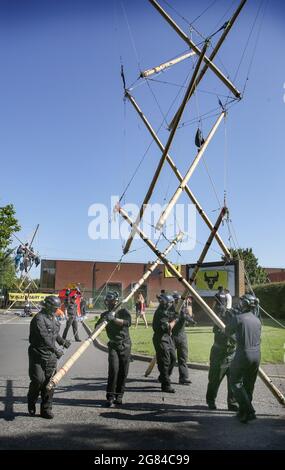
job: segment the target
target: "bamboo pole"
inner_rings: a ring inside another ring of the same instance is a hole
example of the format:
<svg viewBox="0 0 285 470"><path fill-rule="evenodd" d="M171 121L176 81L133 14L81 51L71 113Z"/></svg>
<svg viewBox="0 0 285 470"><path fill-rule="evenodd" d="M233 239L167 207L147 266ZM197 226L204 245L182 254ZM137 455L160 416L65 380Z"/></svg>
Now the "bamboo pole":
<svg viewBox="0 0 285 470"><path fill-rule="evenodd" d="M140 77L143 78L147 78L152 75L160 72L166 69L167 68L172 66L196 54L193 50L176 58L161 64L160 65L147 70L141 72Z"/></svg>
<svg viewBox="0 0 285 470"><path fill-rule="evenodd" d="M195 86L195 81L199 71L203 58L205 55L208 46L208 42L205 42L202 52L199 58L194 71L186 92L181 105L180 106L176 118L176 120L171 131L167 142L158 165L148 190L141 207L136 222L137 225L143 216L146 206L150 199L158 179L167 155L175 135L178 126L190 95ZM123 251L125 255L129 250L131 244L135 234L135 230L132 230L127 241Z"/></svg>
<svg viewBox="0 0 285 470"><path fill-rule="evenodd" d="M178 34L191 48L197 55L201 55L201 51L196 45L181 29L167 13L163 9L156 0L149 0L150 2L164 18L169 24ZM209 59L206 55L203 59L208 67L214 72L229 89L233 93L235 97L240 98L241 94L225 75L224 75L212 61L212 53ZM229 24L226 29L230 29L246 1L247 0L242 0L242 2L229 22ZM198 80L200 81L202 77Z"/></svg>
<svg viewBox="0 0 285 470"><path fill-rule="evenodd" d="M195 280L197 274L204 260L213 240L218 229L224 217L228 212L228 210L225 206L221 210L221 211L210 235L206 242L204 247L194 269L190 279L189 278L189 283L192 285Z"/></svg>
<svg viewBox="0 0 285 470"><path fill-rule="evenodd" d="M195 170L205 151L209 143L217 130L221 122L225 115L225 111L222 111L202 146L201 147L193 161L181 183L180 184L166 207L162 213L157 223L156 227L159 231L161 229L169 215L173 207L176 203L180 196L184 190L190 178Z"/></svg>
<svg viewBox="0 0 285 470"><path fill-rule="evenodd" d="M168 269L187 290L189 291L196 301L204 311L220 329L224 332L225 330L225 324L221 320L215 313L207 304L199 294L193 288L189 282L185 280L178 270L168 261L164 254L159 251L153 243L135 223L131 220L126 212L120 207L118 207L117 210L125 220L129 223L131 227L134 227L136 232L145 242L162 262L166 265ZM285 406L285 398L281 392L271 381L263 370L259 366L259 375L261 379L276 398L279 402Z"/></svg>
<svg viewBox="0 0 285 470"><path fill-rule="evenodd" d="M227 211L227 208L223 207L219 216L215 224L198 260L196 264L196 267L193 272L189 281L190 285L192 285L199 269L204 260L207 253L217 231L223 219L223 218ZM178 315L182 307L184 301L187 296L188 292L188 288L184 290L184 291L176 306L176 311ZM145 377L149 376L153 369L155 365L156 361L156 356L154 356L147 368L145 372Z"/></svg>
<svg viewBox="0 0 285 470"><path fill-rule="evenodd" d="M31 241L29 245L31 248L33 243L33 242L37 232L39 228L39 224L37 224L36 228Z"/></svg>
<svg viewBox="0 0 285 470"><path fill-rule="evenodd" d="M53 390L59 382L66 374L74 364L85 351L89 346L105 328L108 322L104 320L99 326L93 333L91 337L85 340L76 351L50 380L46 388L49 391Z"/></svg>
<svg viewBox="0 0 285 470"><path fill-rule="evenodd" d="M133 106L139 115L149 131L155 141L161 150L164 151L164 147L151 125L142 111L139 107L136 101L132 95L130 95L129 91L126 91L125 95ZM208 227L211 231L215 228L200 204L190 189L187 184L185 187L185 192L196 207L197 211ZM178 180L181 182L183 181L183 177L176 166L169 153L166 155L166 160L172 169ZM227 258L231 258L230 252L221 238L218 232L216 232L215 235L216 240L223 252Z"/></svg>
<svg viewBox="0 0 285 470"><path fill-rule="evenodd" d="M101 333L105 328L108 322L103 320L103 323L99 325L88 339L83 342L75 352L60 369L52 378L48 384L47 387L48 390L52 390L66 374L74 364L86 350L95 340ZM114 310L117 310L132 297L141 286L147 279L160 263L159 257L156 261L151 264L142 277L133 287L130 293L120 302L116 306ZM182 240L183 236L183 232L180 232L164 251L164 255L167 255L174 247L178 242Z"/></svg>
<svg viewBox="0 0 285 470"><path fill-rule="evenodd" d="M212 63L213 58L214 59L218 52L221 46L237 18L247 0L242 0L237 9L234 13L230 20L227 23L227 25L216 45L209 58L210 63ZM208 68L207 63L200 73L197 79L196 85L198 85L202 79L206 72ZM175 115L169 127L171 129L175 122L176 117ZM241 93L236 94L233 92L236 97L240 99L242 98Z"/></svg>

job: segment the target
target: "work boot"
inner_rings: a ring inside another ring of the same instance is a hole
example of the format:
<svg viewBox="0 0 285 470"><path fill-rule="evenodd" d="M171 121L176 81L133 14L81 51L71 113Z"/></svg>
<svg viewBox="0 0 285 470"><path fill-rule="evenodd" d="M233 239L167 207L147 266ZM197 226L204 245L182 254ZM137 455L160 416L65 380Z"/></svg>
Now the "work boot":
<svg viewBox="0 0 285 470"><path fill-rule="evenodd" d="M28 403L28 412L31 417L35 416L36 412L36 408L35 404L32 404Z"/></svg>
<svg viewBox="0 0 285 470"><path fill-rule="evenodd" d="M52 410L45 409L41 409L40 417L41 416L43 418L48 419L52 419L54 418L54 414L50 411Z"/></svg>
<svg viewBox="0 0 285 470"><path fill-rule="evenodd" d="M123 402L122 403L122 399L123 398L119 397L114 400L114 404L117 406L122 406Z"/></svg>
<svg viewBox="0 0 285 470"><path fill-rule="evenodd" d="M249 421L257 419L257 417L255 413L256 412L250 412L248 415L248 421Z"/></svg>
<svg viewBox="0 0 285 470"><path fill-rule="evenodd" d="M229 411L238 412L239 410L239 409L238 405L234 404L228 404L228 409Z"/></svg>
<svg viewBox="0 0 285 470"><path fill-rule="evenodd" d="M180 379L179 382L179 384L184 385L190 385L192 383L191 380L187 379Z"/></svg>
<svg viewBox="0 0 285 470"><path fill-rule="evenodd" d="M208 409L212 410L216 410L217 409L216 405L214 401L209 401L208 403L207 401Z"/></svg>
<svg viewBox="0 0 285 470"><path fill-rule="evenodd" d="M108 408L114 407L114 400L112 399L108 399L106 402L105 406Z"/></svg>
<svg viewBox="0 0 285 470"><path fill-rule="evenodd" d="M166 387L162 387L162 392L167 393L175 393L175 389L170 386L164 386Z"/></svg>

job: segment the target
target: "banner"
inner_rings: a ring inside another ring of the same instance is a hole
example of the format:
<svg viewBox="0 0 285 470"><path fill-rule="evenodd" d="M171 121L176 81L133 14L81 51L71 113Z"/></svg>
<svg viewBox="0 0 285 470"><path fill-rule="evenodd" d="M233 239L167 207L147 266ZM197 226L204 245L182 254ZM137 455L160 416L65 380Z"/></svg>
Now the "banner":
<svg viewBox="0 0 285 470"><path fill-rule="evenodd" d="M197 274L195 281L196 289L205 291L208 290L212 290L216 291L220 285L221 287L228 289L228 272L224 270L200 270Z"/></svg>
<svg viewBox="0 0 285 470"><path fill-rule="evenodd" d="M52 295L51 294L43 293L29 293L31 294L24 293L20 293L10 292L9 295L9 300L11 301L22 302L29 301L36 302L40 302L44 300L48 295Z"/></svg>
<svg viewBox="0 0 285 470"><path fill-rule="evenodd" d="M176 277L172 274L171 273L165 265L164 268L164 278L173 278ZM180 274L181 274L181 266L180 264L176 264L172 263L173 265Z"/></svg>

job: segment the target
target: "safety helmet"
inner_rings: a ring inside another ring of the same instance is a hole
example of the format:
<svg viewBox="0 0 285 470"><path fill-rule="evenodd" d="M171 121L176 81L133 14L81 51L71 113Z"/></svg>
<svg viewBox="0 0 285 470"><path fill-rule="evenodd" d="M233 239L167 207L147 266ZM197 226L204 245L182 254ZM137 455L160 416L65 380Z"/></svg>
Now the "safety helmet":
<svg viewBox="0 0 285 470"><path fill-rule="evenodd" d="M172 297L173 297L175 301L181 299L181 295L176 291L174 293L173 291Z"/></svg>
<svg viewBox="0 0 285 470"><path fill-rule="evenodd" d="M56 312L57 309L60 308L61 304L61 302L58 296L53 295L49 295L51 296L48 296L44 299L43 304L46 309L51 312Z"/></svg>
<svg viewBox="0 0 285 470"><path fill-rule="evenodd" d="M248 311L255 310L259 303L259 300L255 295L251 294L245 294L239 298L239 305L240 309L244 312Z"/></svg>
<svg viewBox="0 0 285 470"><path fill-rule="evenodd" d="M158 299L161 305L165 306L165 307L169 306L174 303L174 297L172 295L168 294L160 294L158 297Z"/></svg>
<svg viewBox="0 0 285 470"><path fill-rule="evenodd" d="M119 301L119 296L118 292L114 291L116 292L108 292L106 295L104 300L105 304L108 304L109 302L116 303Z"/></svg>

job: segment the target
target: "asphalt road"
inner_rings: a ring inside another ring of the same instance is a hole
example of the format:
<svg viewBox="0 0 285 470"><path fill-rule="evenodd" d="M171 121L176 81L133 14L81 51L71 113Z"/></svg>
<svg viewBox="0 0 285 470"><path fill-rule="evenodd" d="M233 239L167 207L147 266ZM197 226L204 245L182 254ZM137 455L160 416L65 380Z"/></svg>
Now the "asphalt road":
<svg viewBox="0 0 285 470"><path fill-rule="evenodd" d="M27 350L28 344L29 319L20 318L13 314L0 315L0 374L1 378L0 429L0 449L52 449L127 450L131 449L144 450L245 449L285 449L285 411L258 378L254 398L254 403L258 416L257 420L246 425L239 423L234 414L227 411L226 406L225 383L221 388L217 402L219 410L210 412L205 405L205 394L207 383L207 371L190 370L192 385L184 386L176 384L178 377L176 369L173 380L176 391L175 395L162 395L155 370L149 378L143 378L147 363L136 361L131 363L123 408L104 408L107 368L107 355L91 346L59 384L54 395L54 407L55 419L46 421L38 416L32 418L27 415L26 396L29 383ZM285 375L285 366L271 367L272 375ZM63 363L79 345L74 342L58 365ZM276 379L276 384L285 393L285 379ZM80 329L81 338L86 338L86 333Z"/></svg>

